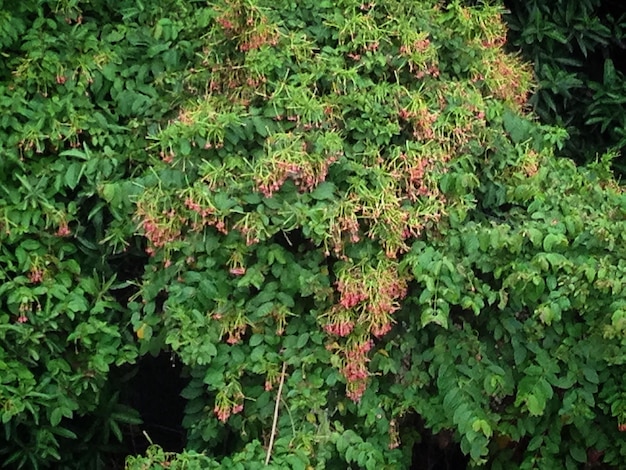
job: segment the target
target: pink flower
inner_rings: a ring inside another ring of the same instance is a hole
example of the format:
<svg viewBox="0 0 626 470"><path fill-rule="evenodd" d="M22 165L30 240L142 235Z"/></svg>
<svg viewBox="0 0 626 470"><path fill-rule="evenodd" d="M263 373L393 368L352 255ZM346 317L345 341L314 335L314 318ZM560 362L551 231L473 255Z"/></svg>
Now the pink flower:
<svg viewBox="0 0 626 470"><path fill-rule="evenodd" d="M34 284L40 283L43 279L43 274L44 274L43 270L35 268L31 268L31 270L28 277L29 277L30 282Z"/></svg>
<svg viewBox="0 0 626 470"><path fill-rule="evenodd" d="M231 267L230 272L232 274L238 276L244 275L246 271L246 268L242 266Z"/></svg>
<svg viewBox="0 0 626 470"><path fill-rule="evenodd" d="M242 403L235 405L232 409L232 413L235 414L236 414L240 413L243 409L244 407Z"/></svg>
<svg viewBox="0 0 626 470"><path fill-rule="evenodd" d="M63 222L59 227L56 233L57 236L61 237L65 237L71 235L71 232L66 222Z"/></svg>
<svg viewBox="0 0 626 470"><path fill-rule="evenodd" d="M224 422L228 419L231 413L230 412L230 408L228 407L223 407L216 405L214 409L214 412L217 417L219 421Z"/></svg>

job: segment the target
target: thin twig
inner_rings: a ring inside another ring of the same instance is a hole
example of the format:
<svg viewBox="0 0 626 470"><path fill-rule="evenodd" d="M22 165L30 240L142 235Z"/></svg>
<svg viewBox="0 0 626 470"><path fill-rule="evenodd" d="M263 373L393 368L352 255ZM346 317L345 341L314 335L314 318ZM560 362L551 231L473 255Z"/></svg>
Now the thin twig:
<svg viewBox="0 0 626 470"><path fill-rule="evenodd" d="M278 389L273 419L271 434L265 463L266 467L269 463L276 433L277 424L282 391L283 386L285 377L287 363L283 361L283 365Z"/></svg>

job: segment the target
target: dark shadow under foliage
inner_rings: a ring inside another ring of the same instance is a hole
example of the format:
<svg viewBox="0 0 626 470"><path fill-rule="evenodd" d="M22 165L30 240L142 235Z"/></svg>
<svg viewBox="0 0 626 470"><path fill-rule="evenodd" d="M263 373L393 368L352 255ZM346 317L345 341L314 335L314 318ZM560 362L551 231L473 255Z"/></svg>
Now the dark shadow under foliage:
<svg viewBox="0 0 626 470"><path fill-rule="evenodd" d="M182 366L173 355L162 351L157 357L147 355L142 357L136 367L137 371L135 376L128 382L128 404L138 411L142 419L143 423L134 427L134 432L128 445L129 454L137 454L145 452L150 444L157 444L167 451L174 452L182 452L186 439L186 433L182 426L183 414L186 401L180 394L188 381L181 376Z"/></svg>

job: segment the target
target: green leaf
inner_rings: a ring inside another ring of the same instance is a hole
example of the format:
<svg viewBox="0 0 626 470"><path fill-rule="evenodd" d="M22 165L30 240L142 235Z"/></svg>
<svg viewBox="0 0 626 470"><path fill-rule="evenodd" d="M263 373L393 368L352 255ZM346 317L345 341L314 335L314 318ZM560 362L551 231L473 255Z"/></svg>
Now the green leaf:
<svg viewBox="0 0 626 470"><path fill-rule="evenodd" d="M265 345L260 345L256 347L255 347L250 354L250 361L255 362L253 363L259 362L263 359L265 355L266 349Z"/></svg>
<svg viewBox="0 0 626 470"><path fill-rule="evenodd" d="M587 381L593 384L599 384L599 378L598 374L595 369L592 368L588 366L584 366L582 370L584 376Z"/></svg>
<svg viewBox="0 0 626 470"><path fill-rule="evenodd" d="M574 460L580 463L587 463L588 459L586 450L582 447L578 445L574 444L571 444L569 450L570 454Z"/></svg>
<svg viewBox="0 0 626 470"><path fill-rule="evenodd" d="M421 315L421 323L422 327L432 323L436 324L446 329L448 328L448 316L439 309L434 309L429 307L424 310Z"/></svg>
<svg viewBox="0 0 626 470"><path fill-rule="evenodd" d="M546 404L542 402L536 395L531 394L526 397L526 405L529 411L532 416L541 416L543 413Z"/></svg>
<svg viewBox="0 0 626 470"><path fill-rule="evenodd" d="M253 334L250 339L249 341L249 345L252 347L254 347L260 344L264 341L264 336L261 334Z"/></svg>
<svg viewBox="0 0 626 470"><path fill-rule="evenodd" d="M224 384L224 377L223 370L215 368L209 368L206 372L203 379L204 383L216 389L220 387Z"/></svg>
<svg viewBox="0 0 626 470"><path fill-rule="evenodd" d="M54 426L50 429L52 433L58 435L67 439L77 439L78 436L73 432L68 429L61 427L57 425L58 426Z"/></svg>
<svg viewBox="0 0 626 470"><path fill-rule="evenodd" d="M65 174L64 180L66 185L72 189L76 187L83 173L84 165L77 162L73 162L75 163L70 164Z"/></svg>
<svg viewBox="0 0 626 470"><path fill-rule="evenodd" d="M202 386L198 386L195 382L188 386L183 389L180 395L184 398L188 400L195 399L202 396L206 392Z"/></svg>
<svg viewBox="0 0 626 470"><path fill-rule="evenodd" d="M543 247L546 252L550 252L557 248L563 247L568 245L568 239L562 234L558 234L550 233L543 239Z"/></svg>
<svg viewBox="0 0 626 470"><path fill-rule="evenodd" d="M123 435L119 426L116 421L112 420L109 420L109 426L115 437L117 438L118 442L122 442L123 440Z"/></svg>
<svg viewBox="0 0 626 470"><path fill-rule="evenodd" d="M78 158L86 161L90 159L90 157L89 153L85 149L85 151L77 149L69 149L63 151L59 153L59 156L70 156Z"/></svg>
<svg viewBox="0 0 626 470"><path fill-rule="evenodd" d="M333 200L335 196L335 192L336 188L332 182L325 181L318 185L315 190L311 192L311 197L316 200Z"/></svg>
<svg viewBox="0 0 626 470"><path fill-rule="evenodd" d="M54 408L51 413L50 416L50 424L54 427L58 426L61 421L63 417L63 411L65 411L61 408Z"/></svg>
<svg viewBox="0 0 626 470"><path fill-rule="evenodd" d="M511 140L515 143L522 143L530 138L531 123L516 113L507 110L502 117L505 130L510 134Z"/></svg>
<svg viewBox="0 0 626 470"><path fill-rule="evenodd" d="M310 336L308 332L299 336L296 346L299 349L303 348L308 342Z"/></svg>

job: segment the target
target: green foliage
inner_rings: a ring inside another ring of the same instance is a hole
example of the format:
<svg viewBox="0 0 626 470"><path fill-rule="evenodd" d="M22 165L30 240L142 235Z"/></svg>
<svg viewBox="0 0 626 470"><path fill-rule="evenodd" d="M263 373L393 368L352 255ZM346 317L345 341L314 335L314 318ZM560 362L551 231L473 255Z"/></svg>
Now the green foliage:
<svg viewBox="0 0 626 470"><path fill-rule="evenodd" d="M526 58L533 62L538 80L538 88L530 100L539 116L547 122L565 127L571 136L565 147L567 154L580 162L592 161L609 149L621 150L626 146L625 123L622 110L626 95L623 56L625 45L624 21L626 12L620 2L602 2L598 0L563 0L552 2L506 0L505 4L512 11L505 18L510 28L511 46L521 50ZM620 158L613 163L620 174L624 173L624 165Z"/></svg>
<svg viewBox="0 0 626 470"><path fill-rule="evenodd" d="M106 451L139 421L115 391L124 381L115 367L133 363L139 355L169 350L181 360L189 380L184 390L187 451L176 455L155 444L142 456L127 456L126 468L258 468L350 468L383 469L408 468L421 430L455 439L475 467L578 468L582 463L618 465L626 455L620 432L626 419L626 400L621 389L624 342L624 195L609 175L610 156L582 169L552 155L567 139L565 130L540 125L524 113L531 84L528 66L503 51L505 32L499 7L452 2L388 0L380 4L355 2L234 0L205 3L171 0L146 9L138 2L95 1L22 3L6 8L3 43L2 99L6 110L0 128L3 151L1 187L0 388L4 428L0 453L10 465L26 468L107 468Z"/></svg>
<svg viewBox="0 0 626 470"><path fill-rule="evenodd" d="M0 19L2 54L0 69L0 146L3 156L0 162L0 391L3 431L0 441L0 460L16 468L46 468L54 461L54 468L110 468L109 460L115 442L122 439L121 426L138 422L137 416L118 403L114 391L121 379L116 367L135 361L138 353L124 297L134 276L129 262L139 251L127 215L131 207L128 196L137 190L131 176L144 167L147 130L166 116L183 91L180 76L194 53L188 38L180 37L175 50L171 47L179 32L170 29L159 37L150 24L150 18L163 18L171 3L163 2L149 12L135 2L80 2L35 1L4 2ZM174 11L185 17L184 9Z"/></svg>

